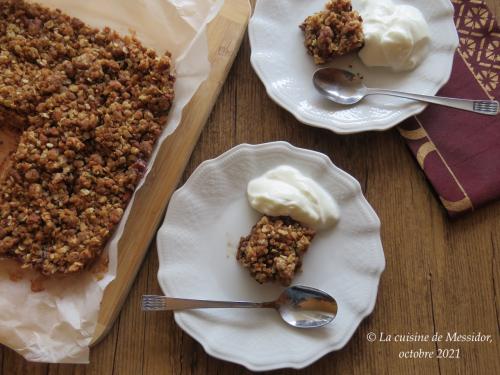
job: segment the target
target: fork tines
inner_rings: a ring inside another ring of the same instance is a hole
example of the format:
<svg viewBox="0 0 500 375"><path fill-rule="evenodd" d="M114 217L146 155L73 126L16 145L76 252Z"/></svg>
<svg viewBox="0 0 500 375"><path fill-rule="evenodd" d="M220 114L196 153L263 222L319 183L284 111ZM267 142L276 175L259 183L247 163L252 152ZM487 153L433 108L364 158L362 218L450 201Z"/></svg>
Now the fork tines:
<svg viewBox="0 0 500 375"><path fill-rule="evenodd" d="M495 115L498 113L499 107L499 103L496 101L474 101L473 106L474 111L477 111L482 113Z"/></svg>
<svg viewBox="0 0 500 375"><path fill-rule="evenodd" d="M167 306L166 305L166 299L164 296L152 295L143 295L142 300L142 310L145 311L154 311L165 310Z"/></svg>

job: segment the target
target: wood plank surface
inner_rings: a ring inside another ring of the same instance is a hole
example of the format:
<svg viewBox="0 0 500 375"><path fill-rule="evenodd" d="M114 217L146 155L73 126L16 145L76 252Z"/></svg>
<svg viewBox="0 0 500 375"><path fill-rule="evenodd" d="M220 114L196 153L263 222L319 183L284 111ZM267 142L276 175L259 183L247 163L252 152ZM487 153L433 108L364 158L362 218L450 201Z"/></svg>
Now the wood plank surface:
<svg viewBox="0 0 500 375"><path fill-rule="evenodd" d="M402 139L395 130L344 136L302 125L268 98L262 85L251 68L249 43L246 36L233 67L183 175L183 182L202 161L216 156L242 142L259 143L283 139L297 146L317 150L329 156L334 163L358 179L367 198L379 215L382 223L382 237L387 265L381 280L376 306L372 315L363 321L353 337L344 349L327 355L300 373L315 375L343 374L500 374L500 201L455 220L448 219ZM5 375L32 374L68 375L73 374L187 374L229 375L251 373L243 367L209 357L198 343L176 326L172 314L144 314L139 311L140 295L161 293L156 277L158 262L155 245L153 243L116 322L107 336L92 349L90 365L57 365L29 364L7 347L0 351L0 372ZM492 335L492 343L417 343L369 342L366 338L369 332L393 334L419 333L424 334L455 332L462 334L482 333ZM461 359L399 359L399 352L420 349L424 351L459 347ZM490 6L499 16L500 0L486 0ZM298 371L284 369L273 373L280 374L294 374Z"/></svg>

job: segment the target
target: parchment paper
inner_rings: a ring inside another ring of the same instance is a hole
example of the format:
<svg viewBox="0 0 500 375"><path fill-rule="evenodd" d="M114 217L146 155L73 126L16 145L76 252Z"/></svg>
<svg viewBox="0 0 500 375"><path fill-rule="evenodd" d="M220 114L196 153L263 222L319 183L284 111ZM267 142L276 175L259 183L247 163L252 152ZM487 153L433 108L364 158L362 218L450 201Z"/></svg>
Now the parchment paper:
<svg viewBox="0 0 500 375"><path fill-rule="evenodd" d="M135 194L108 246L109 264L105 273L100 275L89 271L67 277L62 280L56 279L43 282L43 291L32 292L32 283L36 289L38 274L26 271L13 271L19 268L10 261L0 260L0 342L10 347L30 361L68 363L88 363L89 347L96 325L104 289L116 276L117 254L117 245L122 235ZM41 0L37 1L53 8L59 8L69 15L74 16L93 26L100 27L108 26L122 34L127 34L133 31L143 44L160 52L170 51L175 62L177 79L175 87L176 97L164 131L156 146L146 172L148 174L160 146L167 136L172 133L180 122L183 108L190 100L202 82L207 78L210 71L206 30L206 24L215 17L223 4L223 0ZM143 185L142 181L137 190Z"/></svg>

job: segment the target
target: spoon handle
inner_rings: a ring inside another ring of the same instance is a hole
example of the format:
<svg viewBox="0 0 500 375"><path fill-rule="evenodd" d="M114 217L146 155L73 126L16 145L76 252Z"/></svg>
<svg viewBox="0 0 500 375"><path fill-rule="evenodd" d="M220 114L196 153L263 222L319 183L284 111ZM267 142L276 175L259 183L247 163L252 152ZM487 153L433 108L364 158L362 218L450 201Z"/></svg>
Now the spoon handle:
<svg viewBox="0 0 500 375"><path fill-rule="evenodd" d="M144 295L142 298L142 311L159 311L182 310L190 309L213 308L269 308L274 307L274 303L237 302L223 301L199 300L175 298L153 295Z"/></svg>
<svg viewBox="0 0 500 375"><path fill-rule="evenodd" d="M499 104L497 101L485 100L472 100L452 98L425 95L401 92L397 91L382 89L368 89L366 94L369 95L379 94L411 99L430 103L473 112L486 115L497 115L499 110Z"/></svg>

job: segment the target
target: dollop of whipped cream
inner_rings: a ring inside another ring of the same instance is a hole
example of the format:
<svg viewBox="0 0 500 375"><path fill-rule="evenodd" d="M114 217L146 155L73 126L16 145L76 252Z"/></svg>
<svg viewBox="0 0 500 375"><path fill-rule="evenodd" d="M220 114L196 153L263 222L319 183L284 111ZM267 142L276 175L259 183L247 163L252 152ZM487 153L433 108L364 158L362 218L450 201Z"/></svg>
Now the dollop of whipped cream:
<svg viewBox="0 0 500 375"><path fill-rule="evenodd" d="M263 175L250 181L247 187L247 196L252 207L263 214L271 216L288 216L299 222L317 230L324 229L334 225L339 219L340 214L338 205L332 196L313 180L305 176L298 170L290 166L282 165L267 172Z"/></svg>
<svg viewBox="0 0 500 375"><path fill-rule="evenodd" d="M426 56L430 39L428 26L422 14L417 8L407 5L396 5L390 0L358 0L359 10L363 20L363 31L365 39L365 44L358 54L365 65L389 67L396 71L413 70Z"/></svg>

